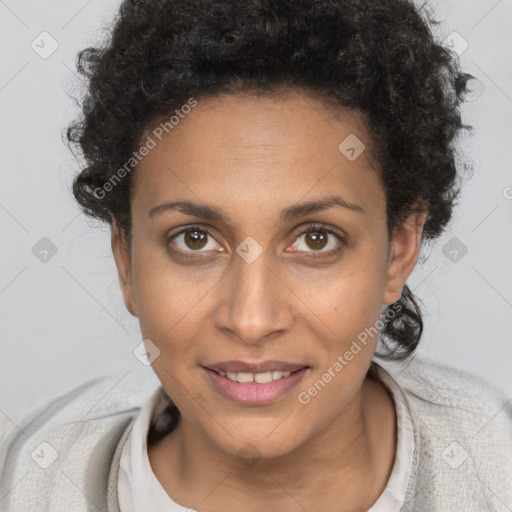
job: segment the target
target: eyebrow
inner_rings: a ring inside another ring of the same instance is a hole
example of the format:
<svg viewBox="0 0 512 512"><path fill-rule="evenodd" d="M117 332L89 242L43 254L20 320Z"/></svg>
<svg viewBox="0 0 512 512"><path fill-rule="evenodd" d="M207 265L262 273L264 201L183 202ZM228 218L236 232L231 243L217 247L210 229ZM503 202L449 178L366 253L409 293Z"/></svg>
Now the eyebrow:
<svg viewBox="0 0 512 512"><path fill-rule="evenodd" d="M328 209L337 206L356 212L364 213L364 209L359 205L347 201L339 196L329 196L329 197L296 204L286 208L280 213L280 222L289 222L312 213ZM150 209L147 215L151 217L168 210L175 209L184 214L206 219L218 220L224 223L229 223L229 216L224 210L205 204L200 204L189 201L175 201L173 202L165 202Z"/></svg>

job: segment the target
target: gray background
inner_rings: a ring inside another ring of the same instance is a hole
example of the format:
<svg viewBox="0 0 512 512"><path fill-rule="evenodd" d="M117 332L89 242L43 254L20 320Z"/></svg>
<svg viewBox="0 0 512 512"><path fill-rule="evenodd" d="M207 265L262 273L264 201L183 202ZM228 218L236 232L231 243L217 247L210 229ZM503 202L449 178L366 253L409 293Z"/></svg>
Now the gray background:
<svg viewBox="0 0 512 512"><path fill-rule="evenodd" d="M118 1L17 1L0 1L0 142L1 146L0 227L1 231L0 276L1 350L0 365L0 414L14 421L30 409L90 378L119 371L153 372L137 360L132 352L141 340L137 322L124 308L111 253L108 229L82 217L70 193L71 179L80 168L61 140L61 131L76 114L76 106L68 95L79 91L74 75L76 52L101 38L107 22L117 10ZM434 30L438 38L454 40L453 32L461 34L454 48L462 52L464 40L469 45L461 55L461 67L481 80L463 110L464 121L476 128L473 136L461 138L460 162L474 162L474 175L466 184L451 226L430 252L427 262L417 266L408 284L425 305L425 329L419 352L482 376L512 394L512 338L512 169L512 73L511 44L512 0L461 0L431 3L443 25ZM56 254L37 253L49 243L39 241L46 236L56 248ZM51 50L54 39L59 47L49 56L43 54Z"/></svg>

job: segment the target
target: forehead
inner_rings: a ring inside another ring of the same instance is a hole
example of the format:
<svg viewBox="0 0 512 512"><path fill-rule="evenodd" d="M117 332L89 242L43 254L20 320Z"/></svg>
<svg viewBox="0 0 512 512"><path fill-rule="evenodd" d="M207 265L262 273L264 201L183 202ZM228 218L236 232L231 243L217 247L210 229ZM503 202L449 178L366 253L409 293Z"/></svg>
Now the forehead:
<svg viewBox="0 0 512 512"><path fill-rule="evenodd" d="M160 120L149 125L142 139L152 138L155 145L138 165L134 178L135 199L139 207L149 209L158 202L185 197L195 201L217 202L243 208L254 201L263 202L271 207L274 202L280 206L334 192L339 192L350 202L367 202L368 208L383 198L383 191L371 154L371 144L362 113L323 103L307 92L293 91L277 96L228 95L203 98L171 129L157 131L159 126L164 126Z"/></svg>
<svg viewBox="0 0 512 512"><path fill-rule="evenodd" d="M257 96L245 93L212 96L200 99L195 107L189 108L186 115L174 116L174 126L165 128L166 118L157 119L148 126L143 137L157 135L157 143L164 139L175 139L168 144L187 149L189 144L193 144L196 153L195 158L221 158L233 155L233 149L242 152L273 156L292 156L296 158L311 156L311 152L316 150L315 156L319 156L318 152L328 150L331 155L339 156L338 146L340 137L356 134L365 142L367 150L371 149L371 143L366 126L366 118L360 111L343 107L320 99L308 91L297 89L291 89L279 94ZM369 157L369 150L365 157Z"/></svg>

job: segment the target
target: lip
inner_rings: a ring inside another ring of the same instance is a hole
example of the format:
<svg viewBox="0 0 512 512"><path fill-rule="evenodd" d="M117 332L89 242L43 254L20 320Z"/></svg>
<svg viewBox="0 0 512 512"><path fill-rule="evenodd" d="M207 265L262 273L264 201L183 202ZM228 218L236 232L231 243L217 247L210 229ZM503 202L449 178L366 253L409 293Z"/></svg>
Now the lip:
<svg viewBox="0 0 512 512"><path fill-rule="evenodd" d="M252 363L236 360L231 360L210 364L202 366L204 367L217 372L221 371L228 372L245 372L254 373L265 372L274 370L294 372L302 368L307 367L307 365L300 363L292 363L276 360L268 360Z"/></svg>
<svg viewBox="0 0 512 512"><path fill-rule="evenodd" d="M268 383L241 383L235 382L206 367L202 367L203 371L206 373L214 387L218 392L236 402L248 405L262 405L277 401L295 387L299 382L311 369L303 366L296 370L288 376Z"/></svg>

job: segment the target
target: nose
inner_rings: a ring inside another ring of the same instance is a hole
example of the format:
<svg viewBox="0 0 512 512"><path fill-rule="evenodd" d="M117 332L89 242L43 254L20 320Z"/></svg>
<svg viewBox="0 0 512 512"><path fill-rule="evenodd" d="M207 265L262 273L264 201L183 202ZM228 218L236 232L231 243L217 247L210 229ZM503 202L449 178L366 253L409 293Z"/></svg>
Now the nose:
<svg viewBox="0 0 512 512"><path fill-rule="evenodd" d="M276 270L270 267L268 259L264 252L256 260L249 263L238 257L235 259L234 266L225 278L225 282L222 288L222 293L213 312L213 319L215 327L227 335L249 345L256 345L264 343L287 331L292 327L294 319L292 293L278 274Z"/></svg>

